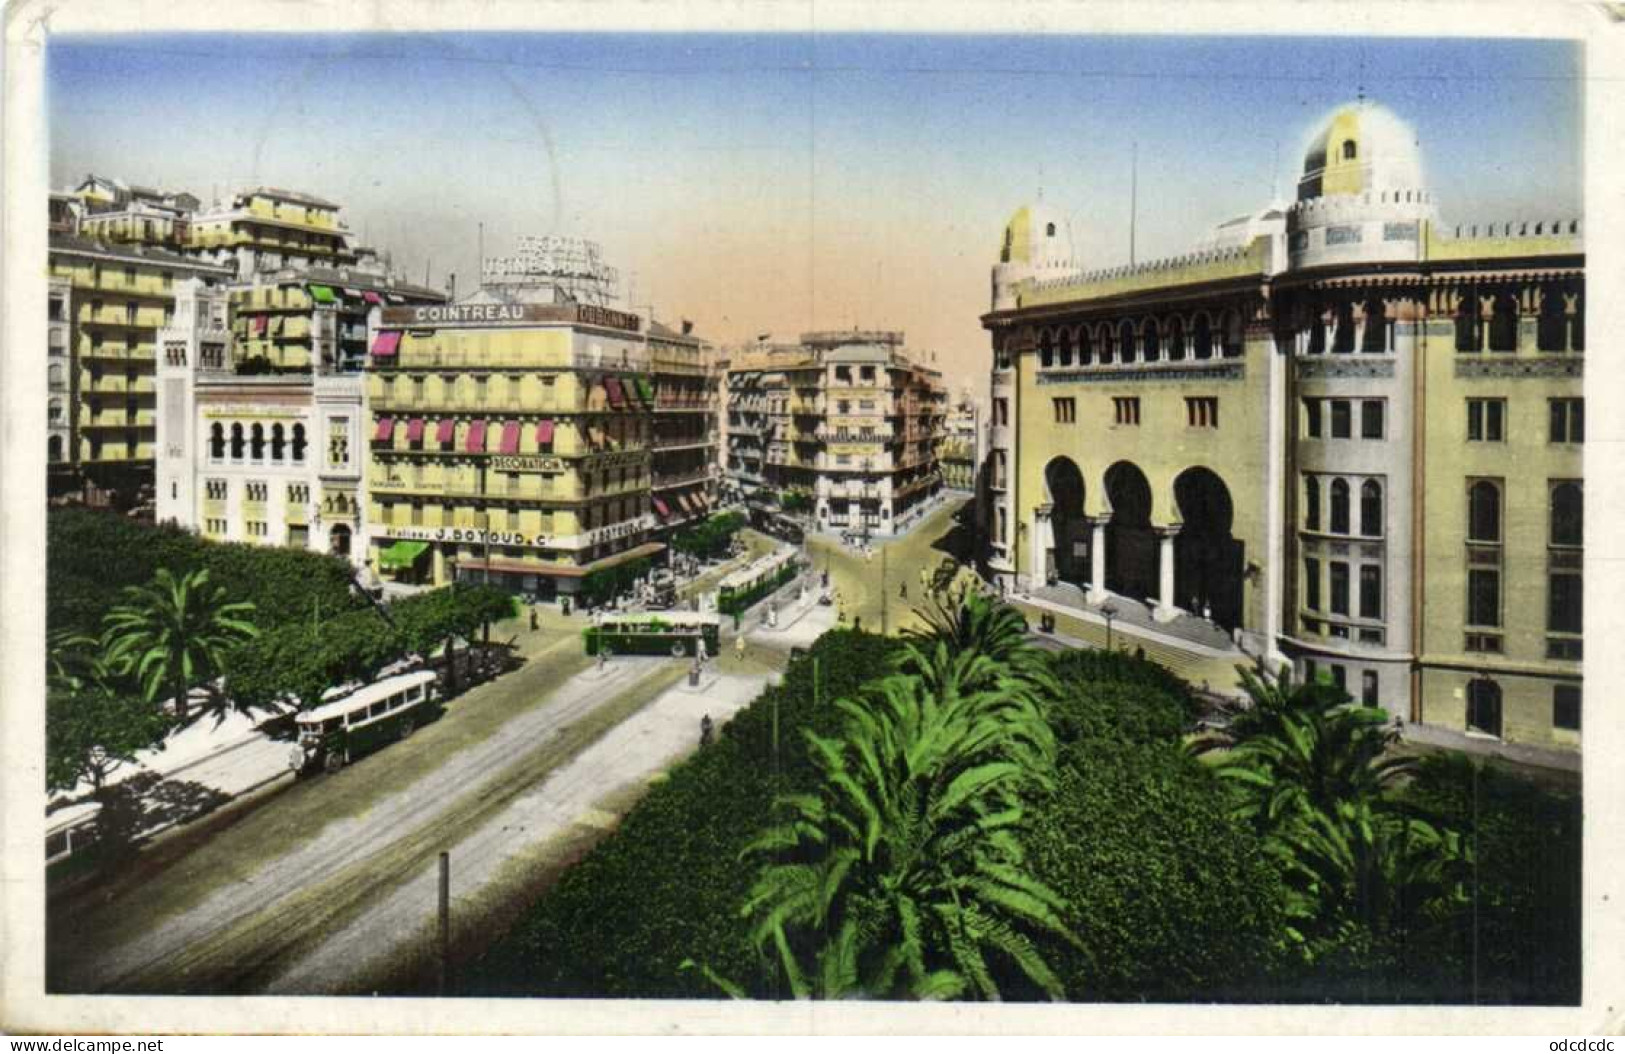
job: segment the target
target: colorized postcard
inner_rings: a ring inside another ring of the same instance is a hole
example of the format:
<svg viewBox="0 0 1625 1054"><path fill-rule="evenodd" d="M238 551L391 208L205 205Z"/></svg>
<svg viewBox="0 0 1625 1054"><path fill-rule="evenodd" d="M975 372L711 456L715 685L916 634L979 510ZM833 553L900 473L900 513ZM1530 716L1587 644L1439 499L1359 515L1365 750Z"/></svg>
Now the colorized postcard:
<svg viewBox="0 0 1625 1054"><path fill-rule="evenodd" d="M1608 699L1619 425L1607 412L1618 304L1614 11L1605 6L1386 5L963 5L932 16L903 5L476 5L470 9L331 3L17 6L7 13L5 458L6 1028L16 1031L1617 1032L1620 772L1620 717Z"/></svg>

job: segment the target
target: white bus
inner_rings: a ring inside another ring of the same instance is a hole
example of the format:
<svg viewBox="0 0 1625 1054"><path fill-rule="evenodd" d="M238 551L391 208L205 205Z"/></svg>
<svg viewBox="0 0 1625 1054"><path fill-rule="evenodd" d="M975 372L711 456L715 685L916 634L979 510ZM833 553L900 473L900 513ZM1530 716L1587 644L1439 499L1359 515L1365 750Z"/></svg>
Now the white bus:
<svg viewBox="0 0 1625 1054"><path fill-rule="evenodd" d="M443 711L435 672L424 670L386 678L296 716L298 743L290 756L290 764L297 772L320 766L330 772L388 743L408 737L415 728L437 718Z"/></svg>

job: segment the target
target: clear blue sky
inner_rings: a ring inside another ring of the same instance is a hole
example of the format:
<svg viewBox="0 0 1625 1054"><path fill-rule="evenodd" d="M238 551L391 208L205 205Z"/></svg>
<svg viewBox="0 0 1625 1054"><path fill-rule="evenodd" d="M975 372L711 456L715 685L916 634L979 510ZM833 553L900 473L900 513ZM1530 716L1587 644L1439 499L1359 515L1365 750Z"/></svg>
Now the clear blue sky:
<svg viewBox="0 0 1625 1054"><path fill-rule="evenodd" d="M1126 261L1131 143L1139 143L1139 257L1182 253L1216 222L1292 193L1304 142L1324 114L1364 90L1418 128L1429 179L1446 222L1580 215L1582 63L1579 47L1565 42L1350 38L636 34L161 35L54 37L47 56L52 186L69 186L89 172L211 196L253 182L306 190L341 202L353 230L392 252L414 278L474 274L480 220L488 255L509 250L518 232L592 236L621 269L624 289L668 319L691 318L714 340L859 324L906 329L911 347L936 350L952 381L983 383L986 342L976 318L988 308L989 270L1008 214L1037 194L1071 214L1085 264L1105 267Z"/></svg>

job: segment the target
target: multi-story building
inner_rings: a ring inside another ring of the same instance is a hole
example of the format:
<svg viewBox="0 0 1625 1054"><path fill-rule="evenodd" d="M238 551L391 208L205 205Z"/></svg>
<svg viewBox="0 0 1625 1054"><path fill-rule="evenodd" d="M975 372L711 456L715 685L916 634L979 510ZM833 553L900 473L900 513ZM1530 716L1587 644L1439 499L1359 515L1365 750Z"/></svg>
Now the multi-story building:
<svg viewBox="0 0 1625 1054"><path fill-rule="evenodd" d="M358 262L341 268L283 266L275 270L259 271L233 285L231 301L234 339L243 372L310 372L314 363L341 372L358 372L366 366L368 313L375 307L443 303L448 297L442 292L406 282L390 274L365 251Z"/></svg>
<svg viewBox="0 0 1625 1054"><path fill-rule="evenodd" d="M658 524L656 535L663 536L705 517L717 501L718 427L718 402L714 346L693 334L691 323L683 322L679 332L651 320L647 337L650 378L633 380L637 387L652 386L652 392L640 392L646 402L652 393L653 419L650 459L651 505Z"/></svg>
<svg viewBox="0 0 1625 1054"><path fill-rule="evenodd" d="M63 232L49 235L48 276L48 445L54 480L86 480L96 488L130 494L151 481L155 438L155 350L158 330L172 319L176 284L192 277L220 283L231 277L226 269L144 245L110 245Z"/></svg>
<svg viewBox="0 0 1625 1054"><path fill-rule="evenodd" d="M730 364L729 470L739 488L766 507L809 512L819 529L889 535L899 530L942 485L936 455L946 411L946 393L938 371L913 363L902 351L903 335L895 332L841 331L803 334L800 345L764 349ZM765 442L760 481L755 476L756 428Z"/></svg>
<svg viewBox="0 0 1625 1054"><path fill-rule="evenodd" d="M258 273L279 271L283 269L340 268L356 262L358 250L352 245L348 228L338 217L339 205L312 195L262 186L233 196L229 204L200 209L191 214L185 248L201 257L234 268L238 278L246 280Z"/></svg>
<svg viewBox="0 0 1625 1054"><path fill-rule="evenodd" d="M1227 629L1247 652L1333 678L1353 695L1438 728L1544 746L1578 744L1581 640L1584 258L1577 222L1543 217L1509 223L1443 224L1422 174L1421 151L1410 128L1383 108L1366 102L1337 111L1308 149L1295 203L1229 221L1190 256L1082 273L1057 222L1030 209L1019 212L1007 230L988 316L994 355L988 530L994 571L1085 614L1141 602L1163 622L1199 619Z"/></svg>
<svg viewBox="0 0 1625 1054"><path fill-rule="evenodd" d="M976 476L983 459L983 444L984 430L981 426L982 409L967 393L947 413L943 434L938 447L938 456L945 488L972 493L976 488Z"/></svg>
<svg viewBox="0 0 1625 1054"><path fill-rule="evenodd" d="M181 253L189 247L191 217L200 204L197 198L187 193L169 193L150 188L129 185L118 180L90 175L68 196L78 207L78 233L93 240L115 244L142 244Z"/></svg>
<svg viewBox="0 0 1625 1054"><path fill-rule="evenodd" d="M367 532L370 562L387 576L441 584L458 578L485 581L544 597L577 592L587 574L663 551L652 538L651 457L655 420L650 354L639 316L575 299L555 285L487 282L478 292L451 305L383 307L375 314L367 379L369 460Z"/></svg>

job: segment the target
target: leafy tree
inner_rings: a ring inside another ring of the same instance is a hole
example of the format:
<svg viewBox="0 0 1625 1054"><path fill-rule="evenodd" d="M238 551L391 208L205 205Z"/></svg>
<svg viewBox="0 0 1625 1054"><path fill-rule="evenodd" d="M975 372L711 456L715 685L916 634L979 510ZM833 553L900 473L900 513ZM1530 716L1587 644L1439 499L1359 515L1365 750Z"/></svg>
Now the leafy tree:
<svg viewBox="0 0 1625 1054"><path fill-rule="evenodd" d="M718 556L727 552L737 532L746 525L745 517L736 511L712 515L698 525L678 533L672 540L672 548L676 551L701 558Z"/></svg>
<svg viewBox="0 0 1625 1054"><path fill-rule="evenodd" d="M751 939L760 947L773 946L794 995L952 998L968 992L998 1000L1001 988L987 953L996 952L1052 998L1062 998L1062 986L1026 931L1064 935L1059 897L1027 871L1018 834L1031 820L1026 801L1050 779L1032 760L1051 739L1035 709L1022 724L988 692L941 699L916 678L894 675L862 699L837 703L848 723L840 739L807 734L823 778L819 793L789 794L780 799L781 821L745 849L749 858L768 858L743 912L756 920ZM810 970L795 945L813 945Z"/></svg>
<svg viewBox="0 0 1625 1054"><path fill-rule="evenodd" d="M109 776L122 765L133 761L138 753L162 742L171 727L170 719L146 700L132 693L121 692L104 682L90 682L73 691L57 686L48 690L46 716L46 768L48 791L68 791L85 781L90 783L97 797L103 796Z"/></svg>
<svg viewBox="0 0 1625 1054"><path fill-rule="evenodd" d="M220 670L222 658L232 646L257 634L259 629L247 620L255 608L250 603L229 601L226 588L213 584L208 570L190 572L177 578L166 568L160 568L149 585L125 589L125 602L111 610L104 621L109 665L136 678L150 701L166 690L174 697L178 720L186 720L189 688Z"/></svg>

